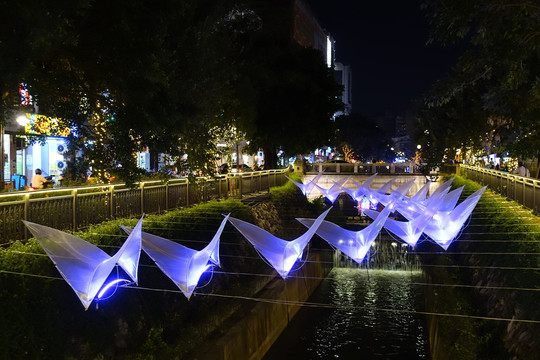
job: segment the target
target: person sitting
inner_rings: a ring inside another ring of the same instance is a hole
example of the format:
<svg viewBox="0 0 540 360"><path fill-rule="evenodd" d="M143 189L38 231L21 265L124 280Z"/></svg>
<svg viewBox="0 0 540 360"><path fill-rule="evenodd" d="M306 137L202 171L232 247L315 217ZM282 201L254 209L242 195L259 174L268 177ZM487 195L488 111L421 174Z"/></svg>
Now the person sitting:
<svg viewBox="0 0 540 360"><path fill-rule="evenodd" d="M523 165L523 161L522 160L518 160L518 168L514 169L512 172L512 174L516 174L521 176L530 177L530 171Z"/></svg>
<svg viewBox="0 0 540 360"><path fill-rule="evenodd" d="M31 186L36 189L43 189L50 181L41 175L42 173L41 168L40 170L39 168L35 170L35 175L32 177L31 182Z"/></svg>

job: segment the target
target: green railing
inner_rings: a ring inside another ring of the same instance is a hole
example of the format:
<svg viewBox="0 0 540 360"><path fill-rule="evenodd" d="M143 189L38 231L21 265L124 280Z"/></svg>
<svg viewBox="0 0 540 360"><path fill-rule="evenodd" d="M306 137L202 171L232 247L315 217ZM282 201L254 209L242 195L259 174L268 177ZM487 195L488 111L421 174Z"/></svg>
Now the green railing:
<svg viewBox="0 0 540 360"><path fill-rule="evenodd" d="M14 192L0 195L0 244L19 239L26 239L29 235L21 220L25 220L64 230L76 230L108 220L118 218L137 217L143 214L158 214L171 209L188 206L218 198L241 198L246 195L269 190L270 187L283 185L287 180L284 176L288 170L270 170L236 174L221 175L215 178L199 178L196 185L190 183L185 179L174 179L165 183L161 181L150 181L138 183L136 188L129 188L124 184L120 184Z"/></svg>
<svg viewBox="0 0 540 360"><path fill-rule="evenodd" d="M537 179L512 174L505 172L466 165L463 164L459 166L459 174L470 179L487 186L492 190L506 197L519 203L525 207L536 211L540 211L540 181Z"/></svg>

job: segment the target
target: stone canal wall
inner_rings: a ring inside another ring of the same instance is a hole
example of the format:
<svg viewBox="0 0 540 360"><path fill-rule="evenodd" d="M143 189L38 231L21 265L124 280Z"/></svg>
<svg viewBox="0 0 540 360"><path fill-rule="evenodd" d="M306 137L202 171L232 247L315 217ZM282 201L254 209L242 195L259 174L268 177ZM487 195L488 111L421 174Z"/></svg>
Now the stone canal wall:
<svg viewBox="0 0 540 360"><path fill-rule="evenodd" d="M261 359L298 311L302 305L292 305L288 302L305 302L332 268L332 256L330 252L324 252L327 254L311 253L308 261L299 270L295 272L293 277L284 280L277 276L267 284L268 285L253 297L263 299L271 299L271 302L246 300L246 304L241 311L224 323L220 330L216 331L216 335L210 338L199 352L191 358L198 360L235 360L248 359L252 360Z"/></svg>

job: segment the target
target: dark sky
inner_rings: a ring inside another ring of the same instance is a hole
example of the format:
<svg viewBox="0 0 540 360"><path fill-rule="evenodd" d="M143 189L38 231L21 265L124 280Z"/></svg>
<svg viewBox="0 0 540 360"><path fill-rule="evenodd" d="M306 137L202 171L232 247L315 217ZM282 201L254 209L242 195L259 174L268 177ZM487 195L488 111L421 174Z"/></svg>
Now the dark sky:
<svg viewBox="0 0 540 360"><path fill-rule="evenodd" d="M408 110L411 105L411 100L418 98L430 88L430 84L450 71L457 58L457 50L444 48L439 45L426 45L429 27L420 6L421 0L376 0L372 1L352 0L305 0L311 7L320 23L336 40L336 61L353 66L353 110L368 115L374 115L387 109L398 113Z"/></svg>

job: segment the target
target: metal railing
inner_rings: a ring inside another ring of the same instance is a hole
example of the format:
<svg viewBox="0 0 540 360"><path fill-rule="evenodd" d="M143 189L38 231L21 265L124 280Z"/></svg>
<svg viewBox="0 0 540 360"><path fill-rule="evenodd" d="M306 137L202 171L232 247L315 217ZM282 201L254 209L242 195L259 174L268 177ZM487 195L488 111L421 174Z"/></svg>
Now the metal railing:
<svg viewBox="0 0 540 360"><path fill-rule="evenodd" d="M357 174L373 174L377 173L386 174L422 174L422 168L413 163L408 162L406 163L376 163L372 164L356 163L313 163L305 164L305 169L306 173L321 173L319 172L330 173Z"/></svg>
<svg viewBox="0 0 540 360"><path fill-rule="evenodd" d="M525 207L536 211L540 211L540 181L537 179L525 177L496 170L482 168L461 164L459 167L459 174L467 178L487 186L492 190L502 195L519 203Z"/></svg>
<svg viewBox="0 0 540 360"><path fill-rule="evenodd" d="M64 230L76 230L111 219L139 216L143 214L158 214L174 208L185 207L219 198L241 198L246 195L263 191L268 191L270 187L283 185L287 180L284 176L288 170L270 170L236 174L221 175L215 178L199 178L196 185L190 183L185 179L175 179L164 183L160 181L150 181L138 183L136 188L130 188L123 184L117 184L86 187L62 188L47 190L25 191L0 194L0 244L15 240L28 238L29 234L21 220L25 220Z"/></svg>

